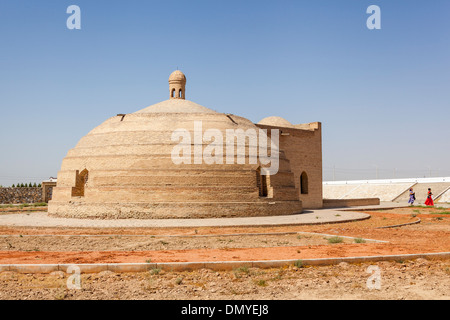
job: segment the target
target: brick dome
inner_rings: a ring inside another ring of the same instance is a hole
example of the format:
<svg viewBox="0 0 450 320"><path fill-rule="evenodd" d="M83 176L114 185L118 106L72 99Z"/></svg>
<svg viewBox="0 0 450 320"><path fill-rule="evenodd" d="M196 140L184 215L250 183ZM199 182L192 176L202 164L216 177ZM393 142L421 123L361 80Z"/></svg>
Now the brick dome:
<svg viewBox="0 0 450 320"><path fill-rule="evenodd" d="M169 99L131 114L119 115L110 118L83 137L64 159L58 177L57 185L53 192L53 198L49 205L49 215L64 217L117 219L126 218L194 218L281 215L301 212L302 208L289 163L281 150L279 173L267 178L265 195L260 192L263 186L260 163L250 164L248 144L246 148L246 164L226 164L205 164L175 164L172 158L173 147L180 142L173 140L173 132L178 129L185 129L194 137L195 124L201 123L203 133L209 129L219 130L225 138L227 129L259 130L252 122L242 117L220 113L184 99ZM203 142L202 151L212 142ZM181 73L176 71L171 76L178 77Z"/></svg>

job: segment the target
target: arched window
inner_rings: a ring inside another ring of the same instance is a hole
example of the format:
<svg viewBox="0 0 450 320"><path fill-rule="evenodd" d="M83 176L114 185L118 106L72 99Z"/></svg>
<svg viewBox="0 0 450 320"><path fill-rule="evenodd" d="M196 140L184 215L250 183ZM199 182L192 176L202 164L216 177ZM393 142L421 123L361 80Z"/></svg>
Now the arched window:
<svg viewBox="0 0 450 320"><path fill-rule="evenodd" d="M180 88L179 93L179 98L182 98L182 91Z"/></svg>
<svg viewBox="0 0 450 320"><path fill-rule="evenodd" d="M300 190L301 194L308 194L308 177L306 173L307 172L302 172L301 176L300 177Z"/></svg>
<svg viewBox="0 0 450 320"><path fill-rule="evenodd" d="M176 92L175 88L173 89L172 90L171 96L174 98L176 97Z"/></svg>

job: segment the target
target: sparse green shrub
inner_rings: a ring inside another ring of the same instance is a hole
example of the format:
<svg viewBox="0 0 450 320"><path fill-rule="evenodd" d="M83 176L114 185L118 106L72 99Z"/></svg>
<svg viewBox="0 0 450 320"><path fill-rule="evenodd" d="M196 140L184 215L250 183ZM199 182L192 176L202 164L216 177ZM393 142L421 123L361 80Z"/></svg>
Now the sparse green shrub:
<svg viewBox="0 0 450 320"><path fill-rule="evenodd" d="M265 280L261 279L256 282L256 283L258 286L262 286L263 287L267 286L267 284Z"/></svg>
<svg viewBox="0 0 450 320"><path fill-rule="evenodd" d="M235 268L233 271L234 274L236 278L240 278L242 273L249 274L250 272L249 268L246 266L240 266L242 267Z"/></svg>
<svg viewBox="0 0 450 320"><path fill-rule="evenodd" d="M34 203L33 206L38 207L44 206L48 206L49 205L45 202L37 202L39 203Z"/></svg>
<svg viewBox="0 0 450 320"><path fill-rule="evenodd" d="M303 262L302 260L297 260L294 262L294 266L298 268L302 268L304 267Z"/></svg>
<svg viewBox="0 0 450 320"><path fill-rule="evenodd" d="M248 267L246 266L242 266L240 267L236 269L234 269L238 272L240 272L248 274L250 272Z"/></svg>
<svg viewBox="0 0 450 320"><path fill-rule="evenodd" d="M329 243L341 243L343 242L343 238L342 238L338 236L335 236L327 239Z"/></svg>
<svg viewBox="0 0 450 320"><path fill-rule="evenodd" d="M154 268L149 272L153 275L157 275L161 272L161 268Z"/></svg>
<svg viewBox="0 0 450 320"><path fill-rule="evenodd" d="M365 243L366 241L362 238L355 238L354 241L356 243Z"/></svg>

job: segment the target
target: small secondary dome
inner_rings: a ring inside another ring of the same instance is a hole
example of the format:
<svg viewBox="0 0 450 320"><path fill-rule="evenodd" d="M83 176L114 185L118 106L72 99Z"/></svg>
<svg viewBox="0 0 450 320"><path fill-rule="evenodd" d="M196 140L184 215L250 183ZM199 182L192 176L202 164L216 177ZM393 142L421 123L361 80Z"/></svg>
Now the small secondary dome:
<svg viewBox="0 0 450 320"><path fill-rule="evenodd" d="M294 127L292 123L291 123L287 120L281 117L275 116L270 116L272 117L267 117L261 120L258 124L273 126L277 126L281 127L292 128Z"/></svg>
<svg viewBox="0 0 450 320"><path fill-rule="evenodd" d="M173 72L172 73L169 77L169 82L174 81L179 81L186 82L186 78L184 74L184 73L179 70L177 70Z"/></svg>

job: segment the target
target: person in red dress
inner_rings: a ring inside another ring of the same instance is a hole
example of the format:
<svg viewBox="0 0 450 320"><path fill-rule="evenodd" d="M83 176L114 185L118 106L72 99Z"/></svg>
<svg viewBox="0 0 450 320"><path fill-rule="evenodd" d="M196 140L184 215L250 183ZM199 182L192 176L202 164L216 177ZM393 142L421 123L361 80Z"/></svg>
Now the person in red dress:
<svg viewBox="0 0 450 320"><path fill-rule="evenodd" d="M431 188L428 188L428 195L426 200L425 203L426 206L434 206L434 201L433 203Z"/></svg>

